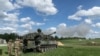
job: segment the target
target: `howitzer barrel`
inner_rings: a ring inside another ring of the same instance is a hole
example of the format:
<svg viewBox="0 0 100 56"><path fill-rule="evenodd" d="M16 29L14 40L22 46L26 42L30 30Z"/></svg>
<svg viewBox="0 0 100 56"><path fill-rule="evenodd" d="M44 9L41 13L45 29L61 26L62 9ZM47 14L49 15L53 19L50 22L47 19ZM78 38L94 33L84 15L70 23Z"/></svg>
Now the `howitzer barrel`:
<svg viewBox="0 0 100 56"><path fill-rule="evenodd" d="M53 32L53 33L47 35L51 35L56 33L57 32Z"/></svg>
<svg viewBox="0 0 100 56"><path fill-rule="evenodd" d="M45 36L44 39L49 39L49 40L53 39L51 35L55 34L57 32L53 32L53 33L47 35L43 35Z"/></svg>

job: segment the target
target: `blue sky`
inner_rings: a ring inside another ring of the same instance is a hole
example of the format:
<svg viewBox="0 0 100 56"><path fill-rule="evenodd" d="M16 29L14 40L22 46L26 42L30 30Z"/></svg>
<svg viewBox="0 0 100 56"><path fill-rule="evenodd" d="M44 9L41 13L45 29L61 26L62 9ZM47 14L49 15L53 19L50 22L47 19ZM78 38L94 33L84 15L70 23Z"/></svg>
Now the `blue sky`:
<svg viewBox="0 0 100 56"><path fill-rule="evenodd" d="M5 0L0 0L0 26L1 24L0 28L1 32L0 33L9 33L14 32L22 35L28 33L30 31L28 30L35 31L36 31L37 28L41 28L42 29L44 33L50 33L56 31L57 33L57 35L62 36L74 36L89 37L93 38L98 37L100 37L100 4L100 0L9 0L3 1ZM22 34L21 33L21 32L25 32Z"/></svg>

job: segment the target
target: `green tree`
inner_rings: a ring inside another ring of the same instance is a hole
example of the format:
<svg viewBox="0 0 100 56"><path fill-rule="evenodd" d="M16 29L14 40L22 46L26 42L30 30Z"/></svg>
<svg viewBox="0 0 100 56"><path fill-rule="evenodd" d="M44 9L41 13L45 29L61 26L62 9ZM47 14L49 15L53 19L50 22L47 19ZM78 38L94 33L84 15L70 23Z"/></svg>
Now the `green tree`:
<svg viewBox="0 0 100 56"><path fill-rule="evenodd" d="M4 34L0 34L0 38L4 39L8 42L9 39L15 40L18 36L19 38L19 35L15 33L9 33L11 34L5 33Z"/></svg>
<svg viewBox="0 0 100 56"><path fill-rule="evenodd" d="M58 40L60 38L57 36L55 36L55 39Z"/></svg>

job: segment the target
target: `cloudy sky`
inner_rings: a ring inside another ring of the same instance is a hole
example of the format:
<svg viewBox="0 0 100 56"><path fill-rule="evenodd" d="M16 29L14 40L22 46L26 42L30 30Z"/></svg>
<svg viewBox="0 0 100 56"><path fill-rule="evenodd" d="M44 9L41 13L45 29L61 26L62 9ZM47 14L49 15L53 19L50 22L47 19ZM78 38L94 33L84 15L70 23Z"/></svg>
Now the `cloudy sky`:
<svg viewBox="0 0 100 56"><path fill-rule="evenodd" d="M55 31L57 32L57 35L62 36L75 36L88 37L86 38L91 37L91 38L100 37L100 0L0 0L0 33L17 33L21 35L22 35L31 31L33 32L36 31L37 28L41 28L42 29L44 33L51 33Z"/></svg>

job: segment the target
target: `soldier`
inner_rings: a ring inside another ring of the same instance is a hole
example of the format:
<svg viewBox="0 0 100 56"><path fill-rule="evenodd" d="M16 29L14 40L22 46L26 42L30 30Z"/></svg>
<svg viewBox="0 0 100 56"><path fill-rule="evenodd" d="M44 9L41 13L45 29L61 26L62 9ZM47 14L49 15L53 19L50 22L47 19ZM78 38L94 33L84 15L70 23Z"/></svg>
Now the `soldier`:
<svg viewBox="0 0 100 56"><path fill-rule="evenodd" d="M13 48L13 42L11 38L8 42L8 52L9 56L12 56Z"/></svg>
<svg viewBox="0 0 100 56"><path fill-rule="evenodd" d="M35 37L34 37L36 49L36 51L41 52L40 45L41 45L41 41L43 37L44 34L42 33L41 29L37 29L37 33Z"/></svg>
<svg viewBox="0 0 100 56"><path fill-rule="evenodd" d="M15 52L15 56L21 56L23 43L22 42L20 39L16 39L14 44Z"/></svg>

